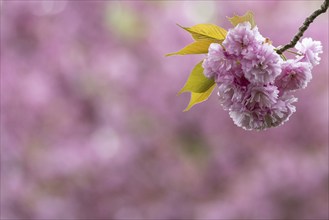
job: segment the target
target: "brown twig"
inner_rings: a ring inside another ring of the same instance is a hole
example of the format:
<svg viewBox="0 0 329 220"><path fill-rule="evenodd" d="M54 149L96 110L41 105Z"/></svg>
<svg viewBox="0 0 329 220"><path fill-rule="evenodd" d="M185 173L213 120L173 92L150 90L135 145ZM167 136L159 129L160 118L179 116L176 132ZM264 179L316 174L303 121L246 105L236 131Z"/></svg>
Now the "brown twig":
<svg viewBox="0 0 329 220"><path fill-rule="evenodd" d="M290 48L294 47L298 41L303 35L306 30L307 30L309 26L315 19L315 18L321 14L326 12L328 8L329 4L329 0L325 0L321 6L321 8L315 11L307 18L306 19L301 27L300 27L298 32L290 42L290 43L282 47L276 51L280 56L284 51L285 51Z"/></svg>

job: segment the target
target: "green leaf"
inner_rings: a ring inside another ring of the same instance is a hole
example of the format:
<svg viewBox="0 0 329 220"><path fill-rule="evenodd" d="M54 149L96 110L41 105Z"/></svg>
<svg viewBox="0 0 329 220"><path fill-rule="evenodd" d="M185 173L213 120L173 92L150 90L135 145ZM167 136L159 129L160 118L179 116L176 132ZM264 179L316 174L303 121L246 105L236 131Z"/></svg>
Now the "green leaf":
<svg viewBox="0 0 329 220"><path fill-rule="evenodd" d="M201 93L206 92L209 88L215 84L214 80L206 77L203 73L204 69L203 70L202 63L204 61L201 61L195 66L186 82L184 86L179 92L178 94L180 94L184 92L190 92Z"/></svg>
<svg viewBox="0 0 329 220"><path fill-rule="evenodd" d="M251 24L251 28L254 28L255 27L255 23L253 13L250 11L247 12L247 13L242 16L237 16L237 15L230 18L228 16L228 20L232 23L233 26L237 26L240 23L248 21Z"/></svg>
<svg viewBox="0 0 329 220"><path fill-rule="evenodd" d="M197 93L191 92L191 96L190 101L188 105L184 111L185 112L189 110L195 105L202 102L206 101L209 97L213 91L215 87L215 84L211 86L208 90L203 93Z"/></svg>
<svg viewBox="0 0 329 220"><path fill-rule="evenodd" d="M216 40L202 39L204 40L196 41L188 45L182 49L176 52L170 53L165 55L167 56L178 55L195 54L201 54L208 53L208 50L211 43L215 43L215 42L219 43L220 42Z"/></svg>
<svg viewBox="0 0 329 220"><path fill-rule="evenodd" d="M202 61L201 61L194 67L187 81L184 86L179 92L178 94L180 94L184 92L191 92L191 95L190 100L188 105L184 111L185 112L189 110L195 105L204 101L207 100L213 91L215 87L215 83L213 79L210 79L205 76L204 76L203 72L204 70L202 66Z"/></svg>
<svg viewBox="0 0 329 220"><path fill-rule="evenodd" d="M225 39L227 32L226 30L216 25L212 24L200 24L190 27L183 27L179 25L177 26L179 26L190 33L192 34L193 39L197 41L205 39L221 40L221 41Z"/></svg>

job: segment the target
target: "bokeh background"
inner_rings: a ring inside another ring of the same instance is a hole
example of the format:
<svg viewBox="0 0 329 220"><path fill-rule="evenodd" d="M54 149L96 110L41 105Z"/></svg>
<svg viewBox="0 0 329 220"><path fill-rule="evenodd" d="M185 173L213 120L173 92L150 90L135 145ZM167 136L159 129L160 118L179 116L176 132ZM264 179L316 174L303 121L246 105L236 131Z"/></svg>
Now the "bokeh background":
<svg viewBox="0 0 329 220"><path fill-rule="evenodd" d="M283 126L260 132L246 131L235 126L227 113L220 107L215 92L208 101L192 108L189 112L183 113L189 99L189 94L176 96L194 65L205 56L201 55L163 57L167 53L176 51L192 41L189 34L175 25L192 26L199 23L214 23L227 29L231 27L226 17L252 10L261 33L272 40L275 46L287 44L308 15L321 6L322 1L64 1L1 1L1 219L299 219L328 219L328 13L317 18L303 36L322 41L323 51L321 64L313 69L313 78L307 89L295 93L298 98L297 111Z"/></svg>

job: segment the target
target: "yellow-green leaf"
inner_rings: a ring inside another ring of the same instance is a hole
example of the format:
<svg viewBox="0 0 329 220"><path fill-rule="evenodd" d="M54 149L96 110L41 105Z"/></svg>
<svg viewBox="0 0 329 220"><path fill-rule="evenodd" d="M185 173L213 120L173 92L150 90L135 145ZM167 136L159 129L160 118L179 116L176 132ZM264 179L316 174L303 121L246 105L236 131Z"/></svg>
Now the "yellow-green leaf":
<svg viewBox="0 0 329 220"><path fill-rule="evenodd" d="M190 92L201 93L206 92L209 88L215 84L214 80L212 79L207 78L203 73L204 69L203 70L202 63L204 61L201 61L195 66L190 75L184 86L179 92L178 94L180 94L184 92Z"/></svg>
<svg viewBox="0 0 329 220"><path fill-rule="evenodd" d="M232 23L233 27L234 26L238 25L239 23L246 22L246 21L250 23L251 24L251 28L255 27L255 23L253 13L250 11L247 12L247 13L242 16L237 16L237 15L227 19Z"/></svg>
<svg viewBox="0 0 329 220"><path fill-rule="evenodd" d="M203 93L196 93L192 92L191 95L190 101L188 105L184 111L185 112L189 110L190 110L190 108L197 104L207 100L213 91L215 87L215 84L208 89L208 90Z"/></svg>
<svg viewBox="0 0 329 220"><path fill-rule="evenodd" d="M195 54L201 54L208 53L208 51L210 44L215 42L220 43L218 42L220 41L216 40L202 39L204 40L196 41L188 45L182 49L176 52L170 53L165 55L167 56L178 55Z"/></svg>
<svg viewBox="0 0 329 220"><path fill-rule="evenodd" d="M183 27L179 25L177 26L179 26L190 33L192 34L193 39L197 41L205 39L210 39L221 40L221 41L225 39L227 32L225 29L213 24L200 24L190 27Z"/></svg>

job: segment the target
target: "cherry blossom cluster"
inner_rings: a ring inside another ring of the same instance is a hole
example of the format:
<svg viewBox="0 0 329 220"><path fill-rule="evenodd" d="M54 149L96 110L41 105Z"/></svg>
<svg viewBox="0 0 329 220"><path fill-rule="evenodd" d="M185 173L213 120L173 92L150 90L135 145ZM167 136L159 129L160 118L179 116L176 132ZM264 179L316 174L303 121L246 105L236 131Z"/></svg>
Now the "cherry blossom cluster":
<svg viewBox="0 0 329 220"><path fill-rule="evenodd" d="M239 23L235 28L229 30L225 39L222 44L214 43L210 45L208 54L203 63L204 73L206 77L214 79L218 86L218 92L219 100L224 109L229 111L230 116L236 125L247 130L263 130L267 128L278 126L284 123L297 110L293 104L297 99L290 93L299 89L305 88L312 78L311 70L314 66L319 64L320 59L319 54L323 52L321 42L306 38L296 44L295 49L297 50L295 59L284 59L277 54L275 48L268 39L264 38L259 32L257 26L252 28L249 22Z"/></svg>

